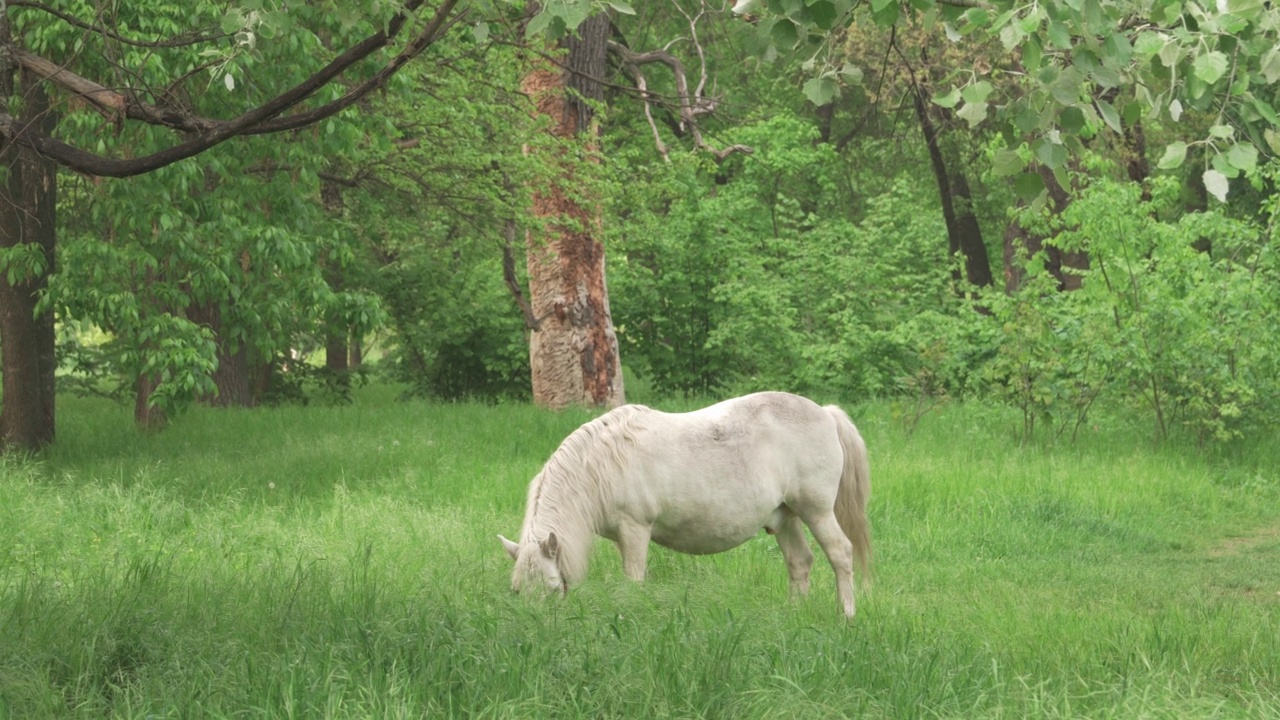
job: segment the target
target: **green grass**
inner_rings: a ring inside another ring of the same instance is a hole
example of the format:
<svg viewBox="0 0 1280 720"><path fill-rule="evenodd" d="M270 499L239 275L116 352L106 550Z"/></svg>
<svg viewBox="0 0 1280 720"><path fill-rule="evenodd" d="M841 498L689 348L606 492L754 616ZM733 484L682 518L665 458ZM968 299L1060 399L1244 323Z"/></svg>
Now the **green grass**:
<svg viewBox="0 0 1280 720"><path fill-rule="evenodd" d="M584 412L551 413L517 405L394 403L389 388L367 388L352 406L191 412L162 435L140 436L130 426L129 409L100 401L64 400L58 445L36 462L0 461L0 717L630 717L805 718L834 717L1278 717L1280 707L1280 448L1243 444L1208 454L1174 442L1160 448L1116 422L1057 447L1018 447L1010 415L983 406L953 406L928 418L907 438L884 405L850 408L872 451L876 582L860 592L858 618L846 624L837 607L830 568L819 558L810 597L792 602L777 547L764 535L727 554L693 558L654 548L645 585L624 581L613 547L600 540L588 580L562 601L532 602L509 593L509 562L494 535L518 533L526 484L564 435L590 416Z"/></svg>

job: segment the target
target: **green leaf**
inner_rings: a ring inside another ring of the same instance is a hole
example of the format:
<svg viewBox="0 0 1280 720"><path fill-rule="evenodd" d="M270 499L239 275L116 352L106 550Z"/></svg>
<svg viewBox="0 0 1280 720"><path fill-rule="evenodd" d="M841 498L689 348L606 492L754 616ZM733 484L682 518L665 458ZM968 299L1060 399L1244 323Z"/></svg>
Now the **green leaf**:
<svg viewBox="0 0 1280 720"><path fill-rule="evenodd" d="M1011 51L1022 43L1026 36L1015 24L1008 24L1001 28L999 32L999 37L1002 44L1006 51Z"/></svg>
<svg viewBox="0 0 1280 720"><path fill-rule="evenodd" d="M231 35L244 27L245 21L241 9L233 9L226 12L221 19L221 29L224 34Z"/></svg>
<svg viewBox="0 0 1280 720"><path fill-rule="evenodd" d="M1254 109L1273 126L1280 126L1280 114L1277 114L1273 107L1258 97L1254 96L1252 102Z"/></svg>
<svg viewBox="0 0 1280 720"><path fill-rule="evenodd" d="M1128 39L1124 34L1117 32L1109 36L1102 48L1107 52L1103 60L1106 65L1113 68L1127 66L1133 54L1133 49Z"/></svg>
<svg viewBox="0 0 1280 720"><path fill-rule="evenodd" d="M816 106L820 107L828 104L838 95L838 86L832 77L812 78L804 83L803 90L806 97Z"/></svg>
<svg viewBox="0 0 1280 720"><path fill-rule="evenodd" d="M525 32L526 38L531 39L545 33L549 27L553 16L544 10L535 15L527 24Z"/></svg>
<svg viewBox="0 0 1280 720"><path fill-rule="evenodd" d="M1065 25L1055 21L1051 21L1048 26L1047 31L1047 36L1051 44L1058 49L1067 50L1072 47L1070 34Z"/></svg>
<svg viewBox="0 0 1280 720"><path fill-rule="evenodd" d="M986 119L988 104L984 102L979 102L975 103L966 103L956 114L969 123L970 128L975 127Z"/></svg>
<svg viewBox="0 0 1280 720"><path fill-rule="evenodd" d="M799 36L796 25L790 19L782 19L773 26L771 36L774 42L781 48L792 48L797 44Z"/></svg>
<svg viewBox="0 0 1280 720"><path fill-rule="evenodd" d="M1263 55L1260 61L1260 70L1268 84L1275 83L1280 77L1280 47L1273 46Z"/></svg>
<svg viewBox="0 0 1280 720"><path fill-rule="evenodd" d="M837 13L834 3L824 0L820 0L810 5L808 9L811 18L816 26L822 30L830 30L834 23Z"/></svg>
<svg viewBox="0 0 1280 720"><path fill-rule="evenodd" d="M1030 107L1026 106L1021 109L1014 117L1014 124L1017 129L1023 133L1030 133L1041 127L1041 118L1040 114Z"/></svg>
<svg viewBox="0 0 1280 720"><path fill-rule="evenodd" d="M1028 36L1026 41L1022 46L1022 57L1023 65L1028 73L1034 73L1040 68L1043 52L1039 40L1034 36Z"/></svg>
<svg viewBox="0 0 1280 720"><path fill-rule="evenodd" d="M1227 12L1244 20L1251 21L1257 18L1263 13L1266 8L1267 3L1262 0L1225 0L1225 7Z"/></svg>
<svg viewBox="0 0 1280 720"><path fill-rule="evenodd" d="M966 11L962 16L962 18L968 26L965 30L966 34L974 29L986 26L990 20L990 16L986 9L978 7L974 7Z"/></svg>
<svg viewBox="0 0 1280 720"><path fill-rule="evenodd" d="M1072 67L1068 67L1063 70L1049 88L1055 100L1064 105L1072 105L1079 101L1082 91L1084 78L1079 71Z"/></svg>
<svg viewBox="0 0 1280 720"><path fill-rule="evenodd" d="M1230 60L1225 54L1219 51L1211 51L1197 56L1193 64L1193 69L1197 77L1206 83L1211 85L1221 78L1227 71L1230 65Z"/></svg>
<svg viewBox="0 0 1280 720"><path fill-rule="evenodd" d="M1025 166L1025 162L1020 154L1014 150L1004 149L1000 149L995 154L992 162L994 174L998 177L1010 176L1021 172Z"/></svg>
<svg viewBox="0 0 1280 720"><path fill-rule="evenodd" d="M933 95L932 102L940 106L948 109L953 108L959 103L961 96L961 89L953 87L950 91L944 95Z"/></svg>
<svg viewBox="0 0 1280 720"><path fill-rule="evenodd" d="M591 11L591 2L587 0L558 0L554 2L548 2L548 9L555 9L554 14L564 21L566 30L571 32L587 19Z"/></svg>
<svg viewBox="0 0 1280 720"><path fill-rule="evenodd" d="M1001 13L992 23L992 30L997 30L1008 26L1018 11L1017 7Z"/></svg>
<svg viewBox="0 0 1280 720"><path fill-rule="evenodd" d="M482 21L476 23L472 31L474 39L479 43L484 43L488 38L490 31L488 23Z"/></svg>
<svg viewBox="0 0 1280 720"><path fill-rule="evenodd" d="M838 72L848 83L855 84L862 82L864 74L862 69L850 63L846 63Z"/></svg>
<svg viewBox="0 0 1280 720"><path fill-rule="evenodd" d="M1203 173L1202 179L1206 190L1208 192L1221 202L1225 203L1229 190L1229 182L1225 175L1216 170L1208 170Z"/></svg>
<svg viewBox="0 0 1280 720"><path fill-rule="evenodd" d="M1034 10L1030 11L1024 16L1017 21L1018 28L1025 34L1030 35L1038 31L1044 16L1044 11L1037 6Z"/></svg>
<svg viewBox="0 0 1280 720"><path fill-rule="evenodd" d="M1137 101L1133 101L1125 105L1121 111L1121 117L1123 122L1129 126L1139 121L1142 116L1145 109L1142 103Z"/></svg>
<svg viewBox="0 0 1280 720"><path fill-rule="evenodd" d="M1123 132L1120 116L1112 104L1104 100L1099 99L1095 101L1098 110L1100 115L1106 124L1115 132L1119 133Z"/></svg>
<svg viewBox="0 0 1280 720"><path fill-rule="evenodd" d="M1280 134L1270 128L1266 128L1263 132L1264 138L1270 150L1273 154L1280 155Z"/></svg>
<svg viewBox="0 0 1280 720"><path fill-rule="evenodd" d="M1034 172L1028 172L1020 175L1014 180L1014 191L1017 197L1026 202L1030 202L1038 197L1045 189L1045 184L1040 175Z"/></svg>
<svg viewBox="0 0 1280 720"><path fill-rule="evenodd" d="M1210 164L1213 169L1219 172L1229 179L1241 176L1240 170L1231 164L1226 153L1216 153L1210 160Z"/></svg>
<svg viewBox="0 0 1280 720"><path fill-rule="evenodd" d="M873 12L873 19L878 26L885 27L890 27L896 24L900 16L900 7L899 2L891 2L880 11Z"/></svg>
<svg viewBox="0 0 1280 720"><path fill-rule="evenodd" d="M1231 138L1234 134L1234 128L1226 125L1214 125L1209 128L1209 134L1213 137L1223 139Z"/></svg>
<svg viewBox="0 0 1280 720"><path fill-rule="evenodd" d="M1188 148L1187 143L1180 141L1175 141L1166 147L1165 151L1158 163L1157 168L1166 170L1178 168L1182 165L1185 159Z"/></svg>
<svg viewBox="0 0 1280 720"><path fill-rule="evenodd" d="M1133 51L1137 56L1145 60L1149 59L1157 54L1165 47L1168 40L1158 33L1150 30L1141 31L1134 42Z"/></svg>
<svg viewBox="0 0 1280 720"><path fill-rule="evenodd" d="M1065 131L1071 134L1078 134L1083 128L1085 124L1085 116L1082 110L1077 106L1070 106L1063 109L1059 115L1059 126Z"/></svg>
<svg viewBox="0 0 1280 720"><path fill-rule="evenodd" d="M1033 144L1033 150L1036 157L1042 164L1052 169L1056 169L1064 165L1068 157L1068 151L1063 145L1042 139Z"/></svg>
<svg viewBox="0 0 1280 720"><path fill-rule="evenodd" d="M1230 165L1246 173L1251 173L1256 169L1258 158L1258 150L1252 143L1245 141L1234 144L1225 154Z"/></svg>
<svg viewBox="0 0 1280 720"><path fill-rule="evenodd" d="M627 15L636 15L635 11L629 3L622 0L608 0L608 5L616 12Z"/></svg>
<svg viewBox="0 0 1280 720"><path fill-rule="evenodd" d="M963 89L961 93L962 98L968 103L984 103L993 90L992 84L987 81L983 80L972 84Z"/></svg>

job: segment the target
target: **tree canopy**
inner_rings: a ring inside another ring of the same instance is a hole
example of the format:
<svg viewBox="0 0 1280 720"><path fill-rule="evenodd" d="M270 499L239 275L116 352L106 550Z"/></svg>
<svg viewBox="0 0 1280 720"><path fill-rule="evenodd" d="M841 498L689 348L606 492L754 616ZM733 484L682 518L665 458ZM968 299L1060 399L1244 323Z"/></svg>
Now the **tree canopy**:
<svg viewBox="0 0 1280 720"><path fill-rule="evenodd" d="M6 418L15 416L27 375L9 357L25 344L19 319L38 319L35 370L62 391L106 392L135 400L140 423L159 425L190 403L231 404L345 398L353 380L397 381L408 396L528 400L530 331L542 312L580 313L571 302L534 310L523 254L550 231L595 233L608 255L608 293L623 363L643 393L722 395L772 387L838 398L895 397L907 428L938 404L975 396L1016 409L1024 437L1071 434L1103 407L1149 419L1158 437L1184 431L1207 443L1269 428L1280 400L1273 325L1280 310L1275 242L1277 10L1262 2L1032 3L794 0L541 3L227 2L50 5L12 0L1 11L11 101L0 119L10 206L56 209L56 221L30 211L8 215L0 249ZM555 135L522 84L534 66L565 74L565 102L592 109L589 135ZM556 42L601 12L609 19L607 63L592 72L601 95L585 97ZM599 215L566 220L532 211L548 187Z"/></svg>

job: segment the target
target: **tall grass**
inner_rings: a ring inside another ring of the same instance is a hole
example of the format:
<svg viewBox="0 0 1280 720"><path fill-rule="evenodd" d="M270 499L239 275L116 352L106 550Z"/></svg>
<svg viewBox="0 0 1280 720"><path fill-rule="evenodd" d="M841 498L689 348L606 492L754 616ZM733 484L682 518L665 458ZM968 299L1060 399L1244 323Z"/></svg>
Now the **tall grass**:
<svg viewBox="0 0 1280 720"><path fill-rule="evenodd" d="M625 581L614 549L600 542L588 581L560 601L532 602L509 593L509 562L493 535L518 532L526 484L563 437L590 416L584 412L551 413L527 407L395 403L386 389L370 388L352 406L192 412L163 435L137 435L125 409L98 401L65 400L58 446L37 461L0 460L0 717L724 717L1278 717L1280 706L1280 448L1242 444L1212 454L1176 444L1154 447L1116 422L1058 447L1019 447L1008 415L979 405L947 408L906 437L884 405L850 408L872 451L876 578L860 588L858 617L845 624L838 609L830 568L819 558L810 597L792 602L780 554L765 534L726 555L693 558L654 548L645 585Z"/></svg>

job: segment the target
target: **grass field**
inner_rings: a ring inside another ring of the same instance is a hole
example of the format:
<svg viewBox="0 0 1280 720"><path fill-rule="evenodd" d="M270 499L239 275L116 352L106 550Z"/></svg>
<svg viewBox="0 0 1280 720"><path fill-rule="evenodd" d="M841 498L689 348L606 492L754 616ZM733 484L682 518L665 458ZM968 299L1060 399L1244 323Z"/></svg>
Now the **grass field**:
<svg viewBox="0 0 1280 720"><path fill-rule="evenodd" d="M690 557L653 549L648 583L635 586L622 578L615 550L600 540L588 580L563 600L532 602L509 593L510 564L494 534L518 534L525 486L560 440L590 415L539 411L530 407L396 403L387 388L368 388L350 406L191 412L164 434L141 437L131 428L129 408L69 397L61 405L59 444L36 462L0 460L0 717L491 717L495 718L1150 717L1280 717L1280 447L1261 443L1205 452L1175 441L1156 448L1143 432L1090 427L1075 444L1019 448L1009 414L975 405L946 407L907 437L884 404L849 408L871 449L876 582L860 589L858 618L847 624L838 609L829 566L819 557L809 598L789 601L785 569L772 539L764 535L722 556Z"/></svg>

